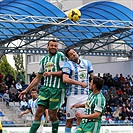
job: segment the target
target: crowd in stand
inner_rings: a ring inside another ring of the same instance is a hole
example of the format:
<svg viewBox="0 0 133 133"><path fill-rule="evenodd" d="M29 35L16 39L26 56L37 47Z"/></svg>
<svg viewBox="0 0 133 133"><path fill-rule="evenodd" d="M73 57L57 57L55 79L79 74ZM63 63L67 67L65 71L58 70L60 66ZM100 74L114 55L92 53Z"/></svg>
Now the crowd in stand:
<svg viewBox="0 0 133 133"><path fill-rule="evenodd" d="M109 73L105 73L101 76L99 72L98 75L98 76L104 79L104 86L102 90L102 92L104 95L106 99L106 105L105 110L103 116L103 122L113 123L116 122L122 121L127 123L129 122L133 122L133 76L127 75L127 77L123 77L123 75L122 74L118 75L117 73L115 77L114 77ZM8 106L9 106L9 102L14 102L12 101L19 102L20 104L20 109L22 110L26 110L27 108L27 102L31 97L29 92L21 101L18 97L18 93L24 89L25 83L24 73L18 73L15 79L9 72L5 77L0 73L0 83L2 88L4 88L5 89L0 89L1 90L0 93L4 94L3 95L3 100L6 101L7 105ZM66 109L65 105L67 104L63 104L62 108L58 111L58 116L61 121L65 121L66 119L65 114ZM33 72L30 77L30 82L34 79L36 75L35 72ZM40 87L43 83L43 80L42 78L40 85Z"/></svg>
<svg viewBox="0 0 133 133"><path fill-rule="evenodd" d="M121 73L120 76L117 73L115 77L114 77L109 73L105 74L103 74L103 77L100 77L104 79L105 83L103 88L102 91L106 99L106 104L104 116L106 117L103 117L105 121L110 123L117 122L133 122L133 76L127 75L127 76L125 79ZM99 74L98 74L99 76L101 75Z"/></svg>

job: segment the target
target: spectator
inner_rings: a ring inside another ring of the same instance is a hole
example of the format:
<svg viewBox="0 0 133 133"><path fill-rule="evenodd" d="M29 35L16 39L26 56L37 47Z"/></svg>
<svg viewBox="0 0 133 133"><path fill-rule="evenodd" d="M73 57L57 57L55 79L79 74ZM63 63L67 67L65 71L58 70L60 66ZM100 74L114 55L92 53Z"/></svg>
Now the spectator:
<svg viewBox="0 0 133 133"><path fill-rule="evenodd" d="M125 107L124 109L123 107L122 113L120 115L121 120L126 120L127 117L128 119L128 114Z"/></svg>
<svg viewBox="0 0 133 133"><path fill-rule="evenodd" d="M128 95L125 90L124 93L122 95L123 102L127 102L125 101L128 100Z"/></svg>
<svg viewBox="0 0 133 133"><path fill-rule="evenodd" d="M21 92L22 90L22 86L19 80L16 84L16 89Z"/></svg>
<svg viewBox="0 0 133 133"><path fill-rule="evenodd" d="M112 110L109 104L107 104L105 108L105 112L106 116L111 116L112 114Z"/></svg>
<svg viewBox="0 0 133 133"><path fill-rule="evenodd" d="M4 99L2 100L6 102L6 106L9 106L9 94L7 89L3 96L2 98Z"/></svg>
<svg viewBox="0 0 133 133"><path fill-rule="evenodd" d="M110 98L110 97L107 91L104 96L105 96L106 102L108 105Z"/></svg>
<svg viewBox="0 0 133 133"><path fill-rule="evenodd" d="M119 78L117 73L116 76L114 78L115 81L119 82Z"/></svg>
<svg viewBox="0 0 133 133"><path fill-rule="evenodd" d="M110 100L109 98L109 102L110 106L116 107L114 106L116 106L115 103L115 99L114 95L111 95Z"/></svg>
<svg viewBox="0 0 133 133"><path fill-rule="evenodd" d="M14 80L13 79L11 85L13 85L16 89L16 81Z"/></svg>
<svg viewBox="0 0 133 133"><path fill-rule="evenodd" d="M114 85L112 92L112 94L114 97L118 97L117 91L115 86Z"/></svg>
<svg viewBox="0 0 133 133"><path fill-rule="evenodd" d="M0 74L0 83L4 82L3 81L3 76L1 72Z"/></svg>
<svg viewBox="0 0 133 133"><path fill-rule="evenodd" d="M126 79L129 83L132 82L132 79L130 75L127 75Z"/></svg>
<svg viewBox="0 0 133 133"><path fill-rule="evenodd" d="M113 113L112 115L114 119L114 120L118 120L119 118L119 113L120 115L119 108L116 108L116 109Z"/></svg>
<svg viewBox="0 0 133 133"><path fill-rule="evenodd" d="M14 81L14 78L10 73L9 71L8 73L5 77L4 80L7 86L8 86L8 90L10 88L12 81L13 79Z"/></svg>
<svg viewBox="0 0 133 133"><path fill-rule="evenodd" d="M22 77L19 71L16 78L16 82L18 82L22 83Z"/></svg>
<svg viewBox="0 0 133 133"><path fill-rule="evenodd" d="M119 103L118 103L121 107L123 104L123 100L121 96L119 99Z"/></svg>
<svg viewBox="0 0 133 133"><path fill-rule="evenodd" d="M117 92L117 93L120 98L123 93L123 92L120 87Z"/></svg>
<svg viewBox="0 0 133 133"><path fill-rule="evenodd" d="M129 102L126 107L128 107L126 109L129 114L131 111L131 106Z"/></svg>
<svg viewBox="0 0 133 133"><path fill-rule="evenodd" d="M122 107L118 104L116 108L117 108L120 114L122 111Z"/></svg>
<svg viewBox="0 0 133 133"><path fill-rule="evenodd" d="M119 79L121 83L125 83L125 79L121 73Z"/></svg>
<svg viewBox="0 0 133 133"><path fill-rule="evenodd" d="M20 110L24 110L23 111L27 110L28 104L26 101L26 98L23 98L20 103Z"/></svg>
<svg viewBox="0 0 133 133"><path fill-rule="evenodd" d="M100 78L104 78L102 77L101 77L100 73L98 73L98 77Z"/></svg>
<svg viewBox="0 0 133 133"><path fill-rule="evenodd" d="M108 81L107 75L105 73L103 74L104 86L108 86L107 79Z"/></svg>
<svg viewBox="0 0 133 133"><path fill-rule="evenodd" d="M32 81L36 76L35 72L33 72L30 77L30 84Z"/></svg>
<svg viewBox="0 0 133 133"><path fill-rule="evenodd" d="M0 84L0 93L4 94L5 90L8 89L5 83L3 82L1 83Z"/></svg>
<svg viewBox="0 0 133 133"><path fill-rule="evenodd" d="M15 101L19 101L17 100L18 98L18 92L16 88L15 89L14 85L11 85L10 89L9 90L9 94L10 100L11 102Z"/></svg>
<svg viewBox="0 0 133 133"><path fill-rule="evenodd" d="M23 70L21 75L22 79L22 85L26 84L25 83L25 72Z"/></svg>

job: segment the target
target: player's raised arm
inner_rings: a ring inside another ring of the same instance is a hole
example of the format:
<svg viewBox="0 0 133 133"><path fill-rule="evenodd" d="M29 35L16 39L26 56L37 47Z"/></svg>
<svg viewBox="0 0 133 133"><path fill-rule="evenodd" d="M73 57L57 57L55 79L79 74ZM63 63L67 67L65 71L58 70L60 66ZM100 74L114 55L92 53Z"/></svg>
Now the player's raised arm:
<svg viewBox="0 0 133 133"><path fill-rule="evenodd" d="M37 74L37 75L32 81L26 89L19 93L19 98L22 99L25 94L35 86L38 85L38 84L40 81L43 75L44 74Z"/></svg>

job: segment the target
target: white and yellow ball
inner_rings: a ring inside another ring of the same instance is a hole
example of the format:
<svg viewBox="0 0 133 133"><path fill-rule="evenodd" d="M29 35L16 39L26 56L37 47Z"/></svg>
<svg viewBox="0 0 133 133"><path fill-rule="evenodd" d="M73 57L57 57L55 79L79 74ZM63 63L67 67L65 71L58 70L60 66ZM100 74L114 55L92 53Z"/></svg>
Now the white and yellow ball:
<svg viewBox="0 0 133 133"><path fill-rule="evenodd" d="M75 22L79 20L81 17L81 13L79 9L71 9L68 14L68 18L73 21Z"/></svg>

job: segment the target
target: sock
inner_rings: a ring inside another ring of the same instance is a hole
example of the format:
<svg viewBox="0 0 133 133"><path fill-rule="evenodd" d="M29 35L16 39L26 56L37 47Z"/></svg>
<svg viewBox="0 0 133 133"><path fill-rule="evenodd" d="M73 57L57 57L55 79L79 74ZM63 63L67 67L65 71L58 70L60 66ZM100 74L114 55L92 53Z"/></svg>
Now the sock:
<svg viewBox="0 0 133 133"><path fill-rule="evenodd" d="M78 128L78 124L75 128L75 132Z"/></svg>
<svg viewBox="0 0 133 133"><path fill-rule="evenodd" d="M52 122L52 133L58 133L59 120L58 120L54 122Z"/></svg>
<svg viewBox="0 0 133 133"><path fill-rule="evenodd" d="M65 133L71 133L71 128L65 127Z"/></svg>
<svg viewBox="0 0 133 133"><path fill-rule="evenodd" d="M33 121L32 125L30 129L29 133L36 133L36 132L40 125L41 121Z"/></svg>

